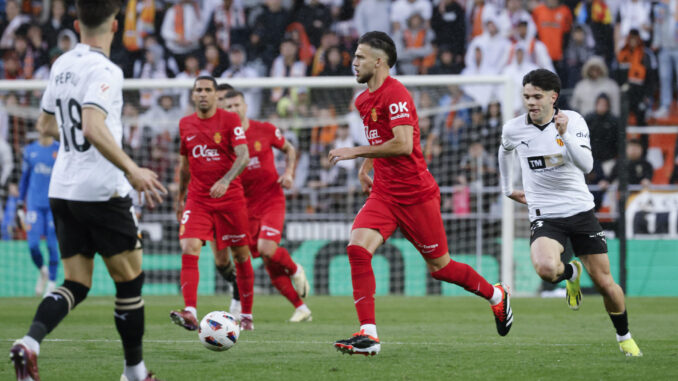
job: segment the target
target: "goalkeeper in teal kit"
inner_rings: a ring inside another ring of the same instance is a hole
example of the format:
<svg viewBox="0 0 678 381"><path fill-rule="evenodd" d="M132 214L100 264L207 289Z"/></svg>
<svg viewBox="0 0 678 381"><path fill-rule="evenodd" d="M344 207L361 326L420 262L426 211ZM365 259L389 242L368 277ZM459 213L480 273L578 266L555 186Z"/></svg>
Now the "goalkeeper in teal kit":
<svg viewBox="0 0 678 381"><path fill-rule="evenodd" d="M38 139L24 148L22 174L19 186L19 202L25 202L26 210L23 222L27 235L28 243L32 260L40 272L35 291L37 295L47 295L54 289L59 262L59 255L54 224L48 197L49 184L52 170L60 144L48 136L42 136ZM48 266L46 266L40 247L40 242L42 236L46 237L49 256ZM24 208L19 207L19 212Z"/></svg>

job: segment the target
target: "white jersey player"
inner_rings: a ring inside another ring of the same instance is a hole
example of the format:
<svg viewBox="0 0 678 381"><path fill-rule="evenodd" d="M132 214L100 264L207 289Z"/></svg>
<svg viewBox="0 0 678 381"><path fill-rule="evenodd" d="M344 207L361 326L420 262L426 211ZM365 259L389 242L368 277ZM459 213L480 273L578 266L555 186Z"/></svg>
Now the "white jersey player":
<svg viewBox="0 0 678 381"><path fill-rule="evenodd" d="M141 267L142 257L141 242L129 192L132 187L144 194L150 205L162 201L160 193L167 193L154 172L137 166L121 148L122 71L108 59L113 37L119 26L115 17L121 9L122 0L76 0L77 21L73 23L83 42L54 62L41 105L43 110L35 127L42 133L60 138L61 144L52 173L49 196L65 277L64 283L41 301L27 334L10 348L10 359L14 364L17 380L40 380L37 363L41 342L73 308L85 299L91 287L95 253L102 256L116 288L114 314L116 327L121 338L125 361L122 379L132 381L156 379L146 369L142 356L142 339L144 331L144 302L141 296L144 277Z"/></svg>
<svg viewBox="0 0 678 381"><path fill-rule="evenodd" d="M566 280L567 304L572 310L578 310L581 303L580 279L582 272L582 264L576 260L566 264L559 259L569 238L574 252L584 265L595 285L603 297L605 306L616 329L620 350L628 356L643 356L630 334L623 290L614 281L611 275L605 235L594 213L593 198L584 181L584 175L592 170L593 160L589 140L589 130L584 120L577 112L560 110L554 107L559 95L561 83L557 75L545 69L538 69L530 72L523 78L523 101L528 113L507 122L502 130L502 144L499 148L499 157L502 191L508 197L516 201L527 204L531 223L531 258L537 274L545 281L556 283ZM521 165L524 191L512 190L513 175L511 171L516 155Z"/></svg>

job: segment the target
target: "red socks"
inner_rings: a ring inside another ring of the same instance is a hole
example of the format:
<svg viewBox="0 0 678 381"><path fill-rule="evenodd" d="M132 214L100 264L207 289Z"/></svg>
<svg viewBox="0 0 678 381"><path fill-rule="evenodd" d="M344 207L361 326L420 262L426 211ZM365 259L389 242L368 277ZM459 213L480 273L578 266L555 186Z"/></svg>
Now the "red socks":
<svg viewBox="0 0 678 381"><path fill-rule="evenodd" d="M182 254L182 264L180 278L181 289L186 307L196 307L197 303L197 291L199 280L199 272L198 263L199 257L195 255Z"/></svg>
<svg viewBox="0 0 678 381"><path fill-rule="evenodd" d="M239 289L241 301L242 311L243 314L252 314L253 296L254 273L249 256L245 262L235 262L236 268L236 281Z"/></svg>
<svg viewBox="0 0 678 381"><path fill-rule="evenodd" d="M297 293L292 284L290 277L282 266L264 258L265 267L270 277L272 283L280 293L292 303L295 308L302 306L303 302ZM278 250L279 253L280 248Z"/></svg>
<svg viewBox="0 0 678 381"><path fill-rule="evenodd" d="M287 271L287 275L290 276L294 274L297 270L297 266L291 258L290 254L286 249L282 247L278 247L276 251L269 261L274 264L278 265Z"/></svg>
<svg viewBox="0 0 678 381"><path fill-rule="evenodd" d="M447 266L430 274L436 279L461 286L468 291L479 295L488 300L493 296L494 291L494 287L489 283L469 265L451 260Z"/></svg>
<svg viewBox="0 0 678 381"><path fill-rule="evenodd" d="M351 268L351 273L353 288L353 295L359 321L361 325L370 324L375 324L375 315L374 296L376 289L375 278L371 264L372 254L366 249L356 245L348 245L347 250L348 256Z"/></svg>

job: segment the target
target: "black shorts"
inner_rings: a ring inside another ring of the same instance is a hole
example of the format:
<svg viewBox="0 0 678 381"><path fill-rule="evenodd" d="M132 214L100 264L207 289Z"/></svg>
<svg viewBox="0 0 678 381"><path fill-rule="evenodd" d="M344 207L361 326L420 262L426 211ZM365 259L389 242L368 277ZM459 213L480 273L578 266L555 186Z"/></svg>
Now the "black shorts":
<svg viewBox="0 0 678 381"><path fill-rule="evenodd" d="M530 244L540 237L547 237L556 240L565 248L568 237L572 244L573 250L576 256L591 254L598 254L607 253L608 250L605 235L593 209L568 217L560 218L538 219L532 222L530 227L531 231Z"/></svg>
<svg viewBox="0 0 678 381"><path fill-rule="evenodd" d="M50 204L52 211L61 255L63 259L79 254L89 257L93 257L95 253L108 257L122 252L141 248L141 241L131 198L127 197L122 198L118 197L107 201L97 202L84 202L50 198Z"/></svg>

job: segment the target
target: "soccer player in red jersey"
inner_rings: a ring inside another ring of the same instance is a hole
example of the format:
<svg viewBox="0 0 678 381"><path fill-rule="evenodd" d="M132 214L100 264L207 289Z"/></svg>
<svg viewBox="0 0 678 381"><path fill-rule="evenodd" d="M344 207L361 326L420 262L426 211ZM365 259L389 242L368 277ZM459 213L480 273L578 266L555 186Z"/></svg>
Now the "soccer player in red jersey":
<svg viewBox="0 0 678 381"><path fill-rule="evenodd" d="M389 76L389 70L397 60L396 48L391 38L385 32L367 32L359 39L353 62L358 82L367 84L368 89L357 97L355 105L361 116L370 145L335 149L328 152L331 163L362 157L366 158L358 172L363 191L370 195L354 221L347 251L351 268L354 301L360 323L360 331L348 339L336 341L333 345L340 351L351 354L376 355L381 351L375 321L374 296L376 287L371 261L374 252L399 227L407 239L414 244L426 261L428 270L435 279L456 284L488 300L492 307L498 332L502 337L509 332L513 320L508 291L502 284L492 286L470 266L451 260L440 211L440 195L438 186L426 165L420 146L420 134L416 109L410 93L400 82ZM368 173L374 169L374 180Z"/></svg>
<svg viewBox="0 0 678 381"><path fill-rule="evenodd" d="M189 330L198 329L197 310L197 290L199 279L198 260L203 243L216 238L217 249L221 250L230 246L236 263L238 285L242 302L241 329L253 330L252 317L253 286L254 274L250 259L247 211L241 181L237 177L244 169L249 161L247 141L238 116L217 107L216 80L210 76L201 76L196 79L192 92L192 98L196 106L196 112L179 120L181 156L179 190L176 209L180 227L179 235L182 252L181 288L186 308L179 311L171 311L170 316L173 322Z"/></svg>
<svg viewBox="0 0 678 381"><path fill-rule="evenodd" d="M304 303L301 298L306 296L309 290L309 286L303 267L295 263L287 250L279 245L285 217L285 198L282 188L290 189L293 182L296 153L294 148L283 136L280 130L271 124L247 119L247 106L242 92L231 90L226 93L224 101L225 109L238 114L247 138L250 160L247 167L240 177L244 186L249 216L249 223L251 238L251 250L254 257L261 255L273 285L295 306L295 311L289 322L312 321L311 311ZM272 146L286 153L287 163L285 172L279 176L275 165Z"/></svg>

